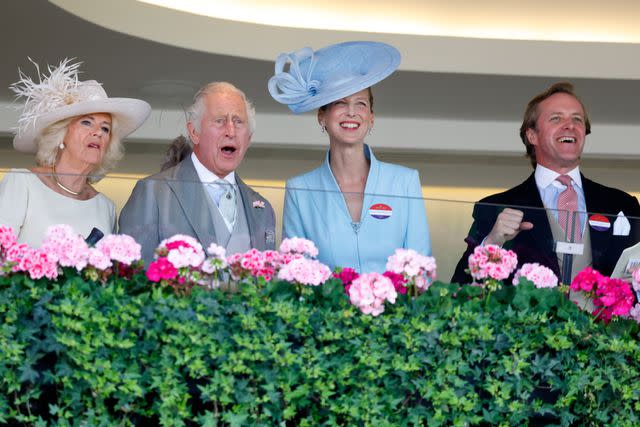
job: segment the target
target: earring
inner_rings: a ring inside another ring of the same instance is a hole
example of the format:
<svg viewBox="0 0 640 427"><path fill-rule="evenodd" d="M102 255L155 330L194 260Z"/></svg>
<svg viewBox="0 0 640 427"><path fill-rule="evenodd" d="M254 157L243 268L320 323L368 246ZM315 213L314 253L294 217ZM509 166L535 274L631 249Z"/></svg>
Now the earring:
<svg viewBox="0 0 640 427"><path fill-rule="evenodd" d="M326 131L326 125L323 123L320 125L321 133L325 133Z"/></svg>
<svg viewBox="0 0 640 427"><path fill-rule="evenodd" d="M372 127L368 129L368 135L371 135L373 132L373 127Z"/></svg>
<svg viewBox="0 0 640 427"><path fill-rule="evenodd" d="M61 150L65 149L65 145L64 142L61 142L58 147L59 147L60 151Z"/></svg>

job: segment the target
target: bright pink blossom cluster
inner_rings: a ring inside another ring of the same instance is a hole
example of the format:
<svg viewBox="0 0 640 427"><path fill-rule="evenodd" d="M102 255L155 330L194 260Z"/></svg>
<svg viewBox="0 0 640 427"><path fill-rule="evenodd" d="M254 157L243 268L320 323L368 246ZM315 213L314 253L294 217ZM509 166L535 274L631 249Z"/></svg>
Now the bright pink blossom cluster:
<svg viewBox="0 0 640 427"><path fill-rule="evenodd" d="M431 284L436 277L436 263L433 257L423 255L412 249L396 249L395 253L389 256L386 266L388 272L400 275L404 278L404 283L394 275L390 274L388 276L396 285L400 284L405 287L409 287L414 286L417 292L424 292Z"/></svg>
<svg viewBox="0 0 640 427"><path fill-rule="evenodd" d="M0 225L0 274L5 274L15 272L23 272L28 274L31 279L35 280L45 277L49 279L55 279L58 275L58 268L57 257L42 250L28 247L28 245L18 243L12 228L4 225Z"/></svg>
<svg viewBox="0 0 640 427"><path fill-rule="evenodd" d="M576 275L570 286L573 291L586 293L588 297L592 298L595 307L593 314L606 322L610 321L613 316L626 316L630 314L635 302L635 296L629 283L621 279L613 279L605 276L590 267L588 267Z"/></svg>
<svg viewBox="0 0 640 427"><path fill-rule="evenodd" d="M75 232L71 226L62 224L50 226L47 231L40 249L30 248L24 244L18 244L16 237L10 227L0 225L0 260L3 266L3 271L21 272L27 272L32 279L38 279L44 277L51 279L57 279L59 267L70 267L82 272L101 270L106 270L112 266L114 261L128 266L140 259L140 246L130 236L122 235L110 235L104 238L93 248L89 248L83 238Z"/></svg>
<svg viewBox="0 0 640 427"><path fill-rule="evenodd" d="M165 281L170 285L175 286L187 284L192 285L202 281L200 270L201 266L205 260L205 255L201 245L197 240L190 236L178 234L162 241L156 249L156 260L150 263L146 273L148 279L153 282L158 282Z"/></svg>
<svg viewBox="0 0 640 427"><path fill-rule="evenodd" d="M517 256L513 251L504 249L496 245L480 245L475 248L473 253L468 258L469 271L474 280L479 281L483 281L488 279L499 280L507 279L517 266Z"/></svg>
<svg viewBox="0 0 640 427"><path fill-rule="evenodd" d="M518 285L521 277L531 282L538 288L552 288L558 286L558 279L551 269L537 263L525 263L515 274L512 283L514 285Z"/></svg>
<svg viewBox="0 0 640 427"><path fill-rule="evenodd" d="M359 273L352 268L348 267L340 269L332 274L332 277L341 280L345 289L345 293L346 291L348 295L348 293L353 281L359 277Z"/></svg>
<svg viewBox="0 0 640 427"><path fill-rule="evenodd" d="M364 313L376 316L380 314L384 311L384 302L387 301L394 304L398 295L390 279L378 273L367 273L361 275L353 281L349 289L349 294L350 302L357 307Z"/></svg>
<svg viewBox="0 0 640 427"><path fill-rule="evenodd" d="M233 279L238 280L252 276L257 277L263 277L267 282L277 275L277 271L283 261L281 256L278 252L271 250L267 250L262 252L256 249L252 249L244 253L237 253L227 257L227 262L231 270L231 275Z"/></svg>
<svg viewBox="0 0 640 427"><path fill-rule="evenodd" d="M89 247L83 238L73 230L71 226L63 224L50 226L47 230L45 237L41 246L41 249L48 254L56 258L60 266L65 267L72 267L81 272L88 264Z"/></svg>
<svg viewBox="0 0 640 427"><path fill-rule="evenodd" d="M331 275L330 269L325 265L316 260L302 257L300 258L294 259L286 264L282 265L278 274L279 279L303 285L318 286L327 281Z"/></svg>

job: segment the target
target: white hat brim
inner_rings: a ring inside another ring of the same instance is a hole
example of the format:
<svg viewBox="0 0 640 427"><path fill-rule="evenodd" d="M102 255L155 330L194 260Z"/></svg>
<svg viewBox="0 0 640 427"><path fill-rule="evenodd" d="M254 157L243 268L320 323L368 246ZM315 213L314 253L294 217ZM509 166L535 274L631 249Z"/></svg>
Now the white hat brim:
<svg viewBox="0 0 640 427"><path fill-rule="evenodd" d="M21 133L15 136L13 140L14 148L20 152L33 153L37 151L36 140L45 128L61 120L93 113L110 113L115 124L111 134L122 139L140 127L148 117L151 111L150 105L146 102L138 99L126 98L108 98L106 99L90 100L74 103L51 111L40 116L33 125L29 126Z"/></svg>

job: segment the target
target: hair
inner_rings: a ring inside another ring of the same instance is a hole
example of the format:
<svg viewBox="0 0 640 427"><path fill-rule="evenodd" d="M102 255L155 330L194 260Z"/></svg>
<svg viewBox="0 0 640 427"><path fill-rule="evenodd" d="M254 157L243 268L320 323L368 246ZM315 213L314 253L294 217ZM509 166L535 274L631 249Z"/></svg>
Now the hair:
<svg viewBox="0 0 640 427"><path fill-rule="evenodd" d="M373 112L374 100L372 89L372 87L368 87L369 99L370 107L370 111ZM320 111L326 111L331 104L333 104L333 102L332 101L331 103L324 105L319 108Z"/></svg>
<svg viewBox="0 0 640 427"><path fill-rule="evenodd" d="M199 90L194 97L194 103L186 110L187 118L187 122L191 122L195 129L198 131L200 130L200 125L205 109L205 99L207 95L215 93L227 92L232 91L239 95L243 100L245 104L249 128L251 134L255 133L256 124L255 113L255 109L252 103L241 90L232 84L227 82L210 82Z"/></svg>
<svg viewBox="0 0 640 427"><path fill-rule="evenodd" d="M555 83L543 92L537 95L529 101L525 110L522 124L519 131L520 137L526 148L526 156L530 158L531 165L534 169L537 164L536 159L535 146L531 144L527 136L527 130L530 129L536 130L537 120L539 116L538 106L545 100L555 94L560 93L565 93L575 98L580 104L584 113L586 135L591 134L591 126L586 109L582 101L575 93L573 84L565 81Z"/></svg>
<svg viewBox="0 0 640 427"><path fill-rule="evenodd" d="M161 166L161 172L176 165L192 153L192 149L187 137L180 135L174 139L166 150L163 164Z"/></svg>
<svg viewBox="0 0 640 427"><path fill-rule="evenodd" d="M37 165L53 167L57 161L61 143L63 143L70 123L77 119L80 116L75 116L58 121L46 127L36 139L37 148L36 157ZM111 135L109 145L100 165L95 168L87 178L88 182L93 183L97 182L104 177L108 171L114 168L116 163L124 156L124 148L121 139L114 130L118 127L116 118L112 116Z"/></svg>

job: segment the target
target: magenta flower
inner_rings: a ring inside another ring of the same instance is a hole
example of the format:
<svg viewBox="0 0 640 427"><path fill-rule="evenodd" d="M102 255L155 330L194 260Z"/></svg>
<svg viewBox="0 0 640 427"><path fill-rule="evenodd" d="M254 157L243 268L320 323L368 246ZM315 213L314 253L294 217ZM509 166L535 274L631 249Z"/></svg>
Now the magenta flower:
<svg viewBox="0 0 640 427"><path fill-rule="evenodd" d="M574 278L569 288L574 291L580 291L589 293L595 290L600 284L604 283L606 279L602 274L590 267L587 267L578 273Z"/></svg>
<svg viewBox="0 0 640 427"><path fill-rule="evenodd" d="M153 282L158 282L162 280L170 280L174 279L178 275L178 271L173 265L167 258L161 257L151 263L150 264L147 270L146 275L149 280Z"/></svg>

